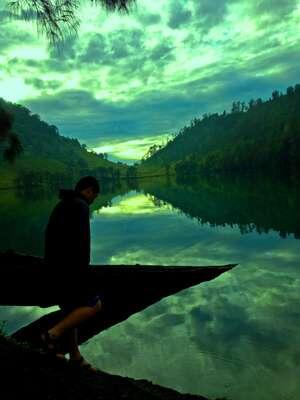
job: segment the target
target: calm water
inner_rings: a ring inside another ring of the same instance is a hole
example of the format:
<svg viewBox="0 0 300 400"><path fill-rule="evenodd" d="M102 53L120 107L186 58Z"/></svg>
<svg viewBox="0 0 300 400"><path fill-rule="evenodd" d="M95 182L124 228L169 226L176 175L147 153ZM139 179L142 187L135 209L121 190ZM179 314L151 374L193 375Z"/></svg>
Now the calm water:
<svg viewBox="0 0 300 400"><path fill-rule="evenodd" d="M158 384L186 392L205 395L210 398L225 397L236 400L271 399L298 399L300 395L299 375L300 371L300 264L300 238L299 188L294 185L258 178L254 181L207 179L193 185L161 180L145 181L130 189L123 186L106 192L94 207L91 221L92 237L92 262L112 264L211 265L239 263L238 267L214 280L193 287L166 298L95 337L82 347L83 354L101 369L118 375L147 379ZM26 194L3 190L0 194L0 249L13 248L18 251L39 254L43 252L43 232L50 210L56 202L55 196L38 193ZM29 307L1 307L0 320L6 320L6 332L11 332L49 310Z"/></svg>

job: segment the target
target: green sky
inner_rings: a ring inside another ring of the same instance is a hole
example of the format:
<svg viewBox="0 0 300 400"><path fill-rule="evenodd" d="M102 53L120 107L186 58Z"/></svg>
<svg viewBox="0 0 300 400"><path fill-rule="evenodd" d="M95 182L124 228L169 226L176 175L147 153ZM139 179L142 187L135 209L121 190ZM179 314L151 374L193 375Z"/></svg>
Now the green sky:
<svg viewBox="0 0 300 400"><path fill-rule="evenodd" d="M192 119L206 112L229 110L233 101L238 100L248 101L252 98L268 98L274 89L284 90L290 85L299 84L300 0L157 0L153 2L145 0L136 0L136 6L129 15L109 14L99 7L91 6L88 1L83 1L78 13L81 21L78 37L69 37L60 51L50 47L44 37L37 34L35 22L8 19L6 10L7 0L0 0L1 29L0 34L0 97L25 105L48 122L57 126L62 134L78 138L92 148L107 152L118 159L133 160L140 158L152 143L162 143L170 134L175 133Z"/></svg>

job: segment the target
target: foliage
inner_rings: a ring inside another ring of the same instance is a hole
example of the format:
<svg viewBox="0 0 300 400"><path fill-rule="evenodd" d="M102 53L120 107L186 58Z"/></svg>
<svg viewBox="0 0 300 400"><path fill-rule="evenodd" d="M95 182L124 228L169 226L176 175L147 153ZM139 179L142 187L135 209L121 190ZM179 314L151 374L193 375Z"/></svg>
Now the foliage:
<svg viewBox="0 0 300 400"><path fill-rule="evenodd" d="M290 176L299 176L300 166L300 85L298 84L294 87L289 87L285 95L273 90L272 97L265 101L260 98L256 100L251 99L247 105L242 102L233 102L231 113L213 114L205 114L201 119L194 118L189 125L182 128L174 139L169 141L165 146L157 150L148 158L142 161L143 166L154 166L158 168L164 165L174 166L177 176L196 175L202 171L211 172L229 171L242 173L261 170L268 171L277 171Z"/></svg>
<svg viewBox="0 0 300 400"><path fill-rule="evenodd" d="M137 176L137 168L134 166L129 166L127 170L127 179L134 178L138 177Z"/></svg>
<svg viewBox="0 0 300 400"><path fill-rule="evenodd" d="M0 145L4 145L3 150L3 155L6 160L12 163L18 155L22 153L23 149L21 143L17 134L12 132L13 120L13 116L2 107L0 102Z"/></svg>
<svg viewBox="0 0 300 400"><path fill-rule="evenodd" d="M13 129L19 132L19 138L17 141L17 145L22 142L23 153L16 164L13 171L16 175L14 179L17 186L40 185L49 185L49 187L55 187L63 181L68 180L72 182L84 174L88 175L93 174L100 179L120 179L121 175L126 175L127 166L122 164L116 164L107 160L107 154L99 155L93 152L87 151L86 146L82 146L77 139L64 137L60 135L56 126L48 124L41 120L40 116L36 114L32 114L30 110L20 105L4 101L0 97L0 108L6 117L3 121L9 122L1 125L9 127L8 132ZM0 138L6 139L8 134L4 132ZM10 133L9 136L11 141L15 138L14 134ZM1 169L8 169L2 161ZM7 149L5 154L7 158Z"/></svg>
<svg viewBox="0 0 300 400"><path fill-rule="evenodd" d="M80 4L80 0L14 0L9 2L9 7L11 18L21 18L25 20L36 20L39 33L40 32L46 35L51 44L57 44L69 35L77 32L80 22L77 16L76 12ZM93 4L100 5L108 11L116 11L128 13L130 5L136 1L134 0L88 0Z"/></svg>
<svg viewBox="0 0 300 400"><path fill-rule="evenodd" d="M152 157L155 154L164 146L161 145L154 144L150 146L146 153L143 157L142 160L145 160Z"/></svg>
<svg viewBox="0 0 300 400"><path fill-rule="evenodd" d="M298 200L300 196L300 182L275 176L256 173L247 175L211 174L200 174L197 178L173 179L161 181L153 180L143 181L143 190L152 195L155 202L159 201L163 204L169 204L174 209L196 221L201 225L215 227L237 227L242 235L254 232L260 234L272 232L283 238L292 235L296 238L300 239L300 216L298 210Z"/></svg>

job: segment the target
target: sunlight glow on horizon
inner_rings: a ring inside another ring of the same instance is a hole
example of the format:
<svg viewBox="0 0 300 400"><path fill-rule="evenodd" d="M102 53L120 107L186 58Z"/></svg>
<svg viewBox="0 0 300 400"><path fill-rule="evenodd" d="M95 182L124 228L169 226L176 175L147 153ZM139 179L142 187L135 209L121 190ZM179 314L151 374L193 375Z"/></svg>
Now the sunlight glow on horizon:
<svg viewBox="0 0 300 400"><path fill-rule="evenodd" d="M166 142L170 134L163 134L158 136L152 136L139 139L135 139L124 141L108 143L104 143L97 147L93 147L92 150L98 153L106 153L117 158L121 160L134 160L132 159L140 160L144 156L151 145L156 144L162 144Z"/></svg>

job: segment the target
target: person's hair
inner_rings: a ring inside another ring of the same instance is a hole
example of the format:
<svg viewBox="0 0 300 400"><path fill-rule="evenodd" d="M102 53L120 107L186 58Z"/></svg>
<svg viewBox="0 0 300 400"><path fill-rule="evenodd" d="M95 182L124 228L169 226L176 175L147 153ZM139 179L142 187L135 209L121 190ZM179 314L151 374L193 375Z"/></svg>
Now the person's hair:
<svg viewBox="0 0 300 400"><path fill-rule="evenodd" d="M85 176L78 181L75 187L75 191L78 192L80 192L85 189L89 187L93 187L92 188L95 193L99 193L100 189L99 183L97 179L95 177L91 176Z"/></svg>

